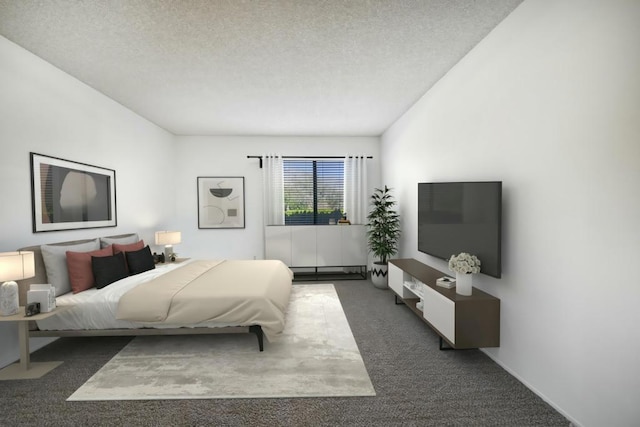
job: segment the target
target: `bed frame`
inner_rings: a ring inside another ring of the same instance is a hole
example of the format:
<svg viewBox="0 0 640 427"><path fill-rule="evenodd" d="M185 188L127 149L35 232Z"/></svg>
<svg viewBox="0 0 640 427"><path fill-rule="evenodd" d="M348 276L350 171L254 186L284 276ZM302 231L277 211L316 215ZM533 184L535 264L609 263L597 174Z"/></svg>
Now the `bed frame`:
<svg viewBox="0 0 640 427"><path fill-rule="evenodd" d="M70 330L50 330L44 331L37 329L36 323L32 322L30 326L29 337L72 337L95 336L134 336L157 335L190 335L213 334L244 333L256 333L260 352L264 350L264 334L261 325L241 326L232 326L212 328L201 327L193 328L184 327L180 328L165 328L161 329L151 328L127 329L102 329ZM35 271L35 277L18 281L20 306L25 306L27 301L27 292L31 284L38 284L47 283L46 270L40 246L23 247L18 251L34 251ZM67 246L89 242L96 239L85 239L49 244L56 246ZM135 234L124 234L112 236L104 236L111 238L123 238L132 236Z"/></svg>

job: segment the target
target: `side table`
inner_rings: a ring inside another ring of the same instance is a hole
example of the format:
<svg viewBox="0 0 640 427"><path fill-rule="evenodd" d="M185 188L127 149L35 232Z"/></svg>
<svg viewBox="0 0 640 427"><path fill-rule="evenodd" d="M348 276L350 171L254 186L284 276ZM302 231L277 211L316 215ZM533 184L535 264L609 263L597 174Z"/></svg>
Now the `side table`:
<svg viewBox="0 0 640 427"><path fill-rule="evenodd" d="M24 316L25 308L21 306L18 313L10 316L0 316L0 322L18 322L19 338L20 358L19 362L14 363L0 370L0 380L33 379L40 378L64 362L60 361L50 362L30 362L29 335L29 321L43 320L47 318L58 314L71 308L71 306L61 306L49 312L41 313L28 317Z"/></svg>

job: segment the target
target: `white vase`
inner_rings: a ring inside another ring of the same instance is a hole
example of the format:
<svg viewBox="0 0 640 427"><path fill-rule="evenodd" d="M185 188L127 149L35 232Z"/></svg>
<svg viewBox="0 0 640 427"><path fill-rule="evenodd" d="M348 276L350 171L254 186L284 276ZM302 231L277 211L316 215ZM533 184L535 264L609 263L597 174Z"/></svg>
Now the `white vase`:
<svg viewBox="0 0 640 427"><path fill-rule="evenodd" d="M17 283L13 281L3 283L0 287L0 314L3 316L9 316L18 313L19 309L19 292Z"/></svg>
<svg viewBox="0 0 640 427"><path fill-rule="evenodd" d="M472 280L473 274L456 273L456 293L461 295L470 296L472 295Z"/></svg>

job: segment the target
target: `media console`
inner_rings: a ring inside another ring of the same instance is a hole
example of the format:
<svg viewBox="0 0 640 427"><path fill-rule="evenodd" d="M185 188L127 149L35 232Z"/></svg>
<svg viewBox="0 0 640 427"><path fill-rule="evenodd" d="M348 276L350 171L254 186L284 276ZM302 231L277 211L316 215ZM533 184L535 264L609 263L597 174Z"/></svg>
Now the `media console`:
<svg viewBox="0 0 640 427"><path fill-rule="evenodd" d="M462 349L492 347L500 347L500 300L474 287L471 296L465 296L456 294L455 288L447 289L436 285L436 280L445 274L414 259L394 259L389 261L388 276L388 284L396 295L396 302L399 297L412 311L426 322L440 337L440 349ZM423 302L422 311L419 304L421 297Z"/></svg>

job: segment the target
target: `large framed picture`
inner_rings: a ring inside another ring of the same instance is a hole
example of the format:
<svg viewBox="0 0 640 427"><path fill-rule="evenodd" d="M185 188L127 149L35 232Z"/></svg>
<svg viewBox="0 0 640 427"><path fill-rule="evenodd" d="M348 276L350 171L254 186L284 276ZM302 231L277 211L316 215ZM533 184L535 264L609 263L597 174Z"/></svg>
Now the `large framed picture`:
<svg viewBox="0 0 640 427"><path fill-rule="evenodd" d="M105 227L113 227L117 226L115 179L115 174L114 170L43 155L31 152L31 159L32 208L33 216L33 233L40 232Z"/></svg>
<svg viewBox="0 0 640 427"><path fill-rule="evenodd" d="M198 197L198 228L202 229L219 228L245 228L244 195L244 177L197 177Z"/></svg>

